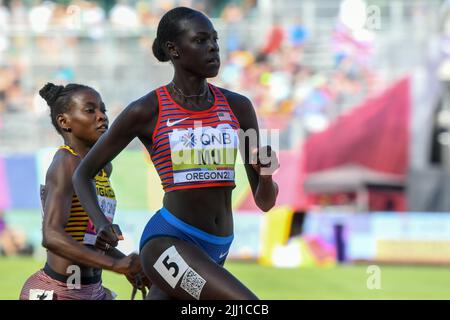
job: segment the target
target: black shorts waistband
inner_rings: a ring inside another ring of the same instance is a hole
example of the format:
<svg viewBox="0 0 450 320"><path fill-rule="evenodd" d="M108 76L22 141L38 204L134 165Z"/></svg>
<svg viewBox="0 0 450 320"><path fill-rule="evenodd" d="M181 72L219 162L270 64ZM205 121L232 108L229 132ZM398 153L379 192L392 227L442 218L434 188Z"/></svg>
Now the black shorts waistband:
<svg viewBox="0 0 450 320"><path fill-rule="evenodd" d="M43 269L44 272L49 276L55 280L66 283L70 276L66 276L58 273L55 271L46 263ZM80 281L82 285L86 285L93 284L97 283L101 281L101 274L99 274L94 276L88 277L81 277L81 281Z"/></svg>

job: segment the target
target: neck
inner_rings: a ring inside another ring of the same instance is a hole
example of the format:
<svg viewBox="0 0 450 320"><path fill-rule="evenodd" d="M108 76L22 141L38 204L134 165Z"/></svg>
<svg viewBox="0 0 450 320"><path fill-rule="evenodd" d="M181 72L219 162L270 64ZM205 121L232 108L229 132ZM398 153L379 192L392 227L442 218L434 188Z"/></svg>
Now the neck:
<svg viewBox="0 0 450 320"><path fill-rule="evenodd" d="M207 86L207 80L204 78L200 78L195 76L175 74L174 78L173 78L172 82L177 88L181 90L183 94L187 96L194 95L198 95L202 94Z"/></svg>
<svg viewBox="0 0 450 320"><path fill-rule="evenodd" d="M84 144L79 141L74 141L76 140L69 138L71 137L65 137L64 140L65 145L66 145L73 149L73 151L77 153L81 158L84 158L86 154L87 154L91 147Z"/></svg>

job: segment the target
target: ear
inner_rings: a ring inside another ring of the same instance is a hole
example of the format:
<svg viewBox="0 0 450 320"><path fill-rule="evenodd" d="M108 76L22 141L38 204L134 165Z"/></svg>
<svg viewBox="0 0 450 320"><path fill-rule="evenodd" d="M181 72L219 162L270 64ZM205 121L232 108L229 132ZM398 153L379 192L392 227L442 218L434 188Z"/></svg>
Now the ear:
<svg viewBox="0 0 450 320"><path fill-rule="evenodd" d="M58 125L61 129L62 131L69 132L71 131L70 125L70 121L69 117L65 114L64 113L62 114L57 115L56 120L56 121Z"/></svg>
<svg viewBox="0 0 450 320"><path fill-rule="evenodd" d="M166 48L169 55L172 59L178 59L180 57L179 54L179 53L174 42L170 41L167 41L166 44Z"/></svg>

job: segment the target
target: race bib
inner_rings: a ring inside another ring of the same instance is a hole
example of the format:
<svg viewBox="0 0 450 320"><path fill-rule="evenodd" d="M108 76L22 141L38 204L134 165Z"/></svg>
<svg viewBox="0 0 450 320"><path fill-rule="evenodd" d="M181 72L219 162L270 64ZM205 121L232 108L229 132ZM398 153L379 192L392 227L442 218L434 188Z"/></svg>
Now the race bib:
<svg viewBox="0 0 450 320"><path fill-rule="evenodd" d="M113 199L98 195L98 199L99 205L103 212L106 218L112 223L113 223L113 221L117 203L115 199ZM91 220L89 220L89 221L83 241L85 244L94 245L96 241L96 233L95 228Z"/></svg>
<svg viewBox="0 0 450 320"><path fill-rule="evenodd" d="M114 199L109 198L102 196L98 196L98 199L99 205L107 219L112 223L113 221L116 208L117 201Z"/></svg>
<svg viewBox="0 0 450 320"><path fill-rule="evenodd" d="M172 246L165 250L158 259L153 266L156 270L167 283L174 289L180 279L189 267L185 261L178 252L175 247L176 246Z"/></svg>
<svg viewBox="0 0 450 320"><path fill-rule="evenodd" d="M29 300L53 300L53 296L54 290L50 290L34 289L30 289L29 296Z"/></svg>
<svg viewBox="0 0 450 320"><path fill-rule="evenodd" d="M236 132L229 124L220 124L217 128L209 127L199 127L184 129L177 129L169 134L174 183L226 181L234 181L235 177L234 172L234 168L236 157L238 150L238 137Z"/></svg>
<svg viewBox="0 0 450 320"><path fill-rule="evenodd" d="M41 208L41 212L42 218L44 215L44 208L45 204L46 192L45 185L40 184L40 192Z"/></svg>

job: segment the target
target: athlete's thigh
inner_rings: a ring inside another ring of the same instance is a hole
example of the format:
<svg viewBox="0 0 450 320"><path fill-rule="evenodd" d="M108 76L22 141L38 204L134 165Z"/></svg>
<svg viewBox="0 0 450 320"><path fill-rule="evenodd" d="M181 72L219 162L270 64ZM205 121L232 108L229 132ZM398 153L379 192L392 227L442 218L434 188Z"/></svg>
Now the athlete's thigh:
<svg viewBox="0 0 450 320"><path fill-rule="evenodd" d="M169 296L166 292L163 291L154 284L153 283L145 299L146 300L172 300L173 298Z"/></svg>
<svg viewBox="0 0 450 320"><path fill-rule="evenodd" d="M141 260L144 271L154 284L170 296L179 299L237 299L241 300L250 299L257 299L257 297L236 278L225 269L217 264L204 252L194 245L178 239L170 237L157 237L150 240L141 250Z"/></svg>

